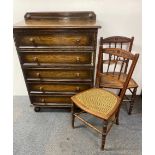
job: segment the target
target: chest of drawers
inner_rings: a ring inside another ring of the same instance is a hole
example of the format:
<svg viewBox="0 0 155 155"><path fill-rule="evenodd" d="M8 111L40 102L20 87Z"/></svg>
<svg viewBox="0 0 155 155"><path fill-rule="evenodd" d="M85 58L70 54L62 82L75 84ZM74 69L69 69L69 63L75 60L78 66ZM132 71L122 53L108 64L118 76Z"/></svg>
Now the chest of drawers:
<svg viewBox="0 0 155 155"><path fill-rule="evenodd" d="M35 106L35 111L39 111L41 107L71 107L71 102L70 97L75 94L81 91L88 89L94 85L94 77L95 65L96 53L97 31L100 26L96 24L96 16L94 12L62 12L34 13L36 12L30 13L30 12L25 14L25 20L16 24L13 29L15 43L20 62L31 103Z"/></svg>

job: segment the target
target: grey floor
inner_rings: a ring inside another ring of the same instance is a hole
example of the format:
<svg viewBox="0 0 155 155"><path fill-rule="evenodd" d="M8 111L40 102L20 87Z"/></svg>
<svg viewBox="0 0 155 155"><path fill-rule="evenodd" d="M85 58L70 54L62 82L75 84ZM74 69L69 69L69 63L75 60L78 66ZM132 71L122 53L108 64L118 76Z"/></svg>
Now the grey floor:
<svg viewBox="0 0 155 155"><path fill-rule="evenodd" d="M77 120L75 125L78 128L74 129L71 128L71 116L69 112L58 110L45 109L38 113L34 112L30 104L28 97L24 96L20 97L16 96L14 98L14 139L14 155L102 155L141 155L141 134L142 130L141 126L142 122L141 117L141 100L137 100L133 111L133 115L129 116L126 111L126 105L124 104L121 110L120 117L120 126L114 125L113 126L107 137L106 144L106 149L104 152L100 150L101 140L101 135L98 134L91 129L84 126ZM99 127L103 123L99 121L95 118L90 116L85 118Z"/></svg>

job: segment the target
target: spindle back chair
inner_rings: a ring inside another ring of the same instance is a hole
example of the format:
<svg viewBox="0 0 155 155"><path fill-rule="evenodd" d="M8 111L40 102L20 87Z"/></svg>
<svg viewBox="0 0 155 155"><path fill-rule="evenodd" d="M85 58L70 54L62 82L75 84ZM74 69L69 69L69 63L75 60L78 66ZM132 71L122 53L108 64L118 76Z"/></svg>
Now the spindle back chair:
<svg viewBox="0 0 155 155"><path fill-rule="evenodd" d="M134 37L128 38L129 37L119 36L113 36L105 38L101 37L100 40L100 45L106 46L104 47L102 48L120 48L131 52L134 39Z"/></svg>
<svg viewBox="0 0 155 155"><path fill-rule="evenodd" d="M134 37L128 38L129 37L119 36L110 36L112 37L105 38L101 37L100 40L100 46L102 46L104 48L120 48L128 51L131 52L134 39ZM128 62L126 62L125 67L124 73L126 73L128 66Z"/></svg>
<svg viewBox="0 0 155 155"><path fill-rule="evenodd" d="M119 125L119 115L120 107L130 80L135 67L139 56L139 54L135 54L135 55L127 51L117 48L102 48L100 52L101 52L103 56L106 55L108 56L106 57L99 58L105 62L106 62L108 57L109 59L107 66L108 65L106 70L105 73L101 72L97 73L100 75L106 74L107 75L113 76L116 74L118 79L120 79L123 81L122 84L122 90L119 96L113 93L103 89L99 88L94 88L86 90L77 94L72 97L71 98L73 102L72 109L72 126L74 129L74 123L75 117L82 121L83 122L88 126L92 128L97 131L97 132L102 134L102 142L101 149L104 150L105 143L106 137L112 126L115 121L117 125L118 123ZM85 112L91 114L103 120L103 130L101 131L88 122L79 115ZM124 64L126 60L131 61L131 65L130 65L125 77L121 74L119 74L123 72ZM117 66L120 62L120 72L114 72L116 70ZM79 107L82 111L78 112L75 112L76 108L75 106ZM110 71L110 67L114 68L113 69L113 72ZM109 127L109 125L110 121L111 123ZM99 81L100 83L100 79L99 77Z"/></svg>
<svg viewBox="0 0 155 155"><path fill-rule="evenodd" d="M103 61L101 59L103 58L101 50L103 49L101 48L120 48L129 52L131 52L134 39L134 37L128 38L129 37L119 36L113 36L111 37L105 38L101 37L100 40L100 45L98 58L98 62L96 76L96 84L99 84L97 83L98 79L98 74L99 72L103 72ZM98 86L98 87L103 88L107 88L118 89L120 90L119 95L122 89L122 85L120 79L123 77L121 76L126 76L127 71L129 63L129 62L127 59L123 61L121 59L118 63L119 65L121 62L121 61L123 62L122 67L123 72L119 73L121 74L118 73L114 75L114 72L117 71L116 68L117 64L115 63L116 61L117 60L113 60L110 62L114 64L115 68L114 67L113 73L114 77L111 77L110 75L106 77L104 75L103 79L99 85ZM137 90L138 86L138 84L134 81L136 80L131 79L131 80L129 83L128 89L131 93L132 94L130 98L127 96L124 97L128 100L123 99L126 101L130 103L129 110L128 109L128 114L131 114L133 107ZM104 64L109 62L107 59L105 62L104 60ZM107 83L109 84L104 84Z"/></svg>

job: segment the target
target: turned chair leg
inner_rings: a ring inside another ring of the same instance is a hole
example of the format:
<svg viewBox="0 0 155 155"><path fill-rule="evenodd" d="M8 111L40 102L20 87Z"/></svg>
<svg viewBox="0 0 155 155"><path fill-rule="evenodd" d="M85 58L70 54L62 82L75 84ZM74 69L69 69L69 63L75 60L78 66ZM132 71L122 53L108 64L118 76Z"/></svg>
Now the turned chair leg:
<svg viewBox="0 0 155 155"><path fill-rule="evenodd" d="M131 115L134 104L137 90L137 88L134 88L131 99L130 104L130 105L129 109L128 114Z"/></svg>
<svg viewBox="0 0 155 155"><path fill-rule="evenodd" d="M101 149L104 150L105 144L107 133L107 131L108 121L104 121L102 135L102 140Z"/></svg>
<svg viewBox="0 0 155 155"><path fill-rule="evenodd" d="M117 116L116 121L116 125L119 125L119 116Z"/></svg>
<svg viewBox="0 0 155 155"><path fill-rule="evenodd" d="M118 95L119 96L120 96L122 89L120 89Z"/></svg>
<svg viewBox="0 0 155 155"><path fill-rule="evenodd" d="M74 114L75 110L75 105L76 104L72 103L72 128L74 128L74 122L75 118Z"/></svg>
<svg viewBox="0 0 155 155"><path fill-rule="evenodd" d="M120 108L119 106L118 110L115 115L116 119L116 125L119 125L119 118Z"/></svg>

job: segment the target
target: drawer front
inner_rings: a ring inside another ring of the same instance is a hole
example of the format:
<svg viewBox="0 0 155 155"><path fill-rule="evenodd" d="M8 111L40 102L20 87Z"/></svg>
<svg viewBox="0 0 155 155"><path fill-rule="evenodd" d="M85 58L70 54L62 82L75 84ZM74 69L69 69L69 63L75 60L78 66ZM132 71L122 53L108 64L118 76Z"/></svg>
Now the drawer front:
<svg viewBox="0 0 155 155"><path fill-rule="evenodd" d="M91 79L92 77L92 71L90 70L78 70L74 69L76 70L60 69L26 69L26 76L27 80L30 79L34 79L32 78L36 79L36 78L41 80L46 79L56 79L54 80L63 79Z"/></svg>
<svg viewBox="0 0 155 155"><path fill-rule="evenodd" d="M32 103L37 103L39 105L49 105L49 103L59 103L57 104L62 103L67 103L65 104L70 103L71 103L71 96L31 96Z"/></svg>
<svg viewBox="0 0 155 155"><path fill-rule="evenodd" d="M88 53L84 53L72 52L74 53L67 52L69 53L65 52L50 52L52 53L47 52L39 53L33 52L29 53L30 52L26 53L21 53L21 58L23 63L34 63L38 64L38 65L43 63L64 64L91 64L91 55L93 54L86 52Z"/></svg>
<svg viewBox="0 0 155 155"><path fill-rule="evenodd" d="M39 92L43 93L50 92L79 92L90 88L92 86L89 84L68 84L70 83L66 84L57 84L45 83L47 84L43 83L28 83L28 86L31 93L34 92Z"/></svg>
<svg viewBox="0 0 155 155"><path fill-rule="evenodd" d="M31 30L24 30L26 31L21 31L15 33L15 39L17 46L30 46L34 47L39 46L92 46L94 43L94 34L91 32L84 30L80 31L66 30L59 31L55 30L56 31L48 30L44 31L38 30L29 31Z"/></svg>

